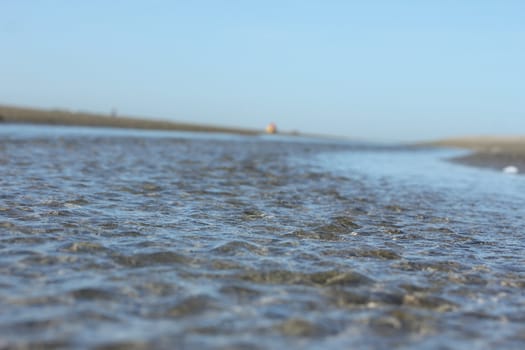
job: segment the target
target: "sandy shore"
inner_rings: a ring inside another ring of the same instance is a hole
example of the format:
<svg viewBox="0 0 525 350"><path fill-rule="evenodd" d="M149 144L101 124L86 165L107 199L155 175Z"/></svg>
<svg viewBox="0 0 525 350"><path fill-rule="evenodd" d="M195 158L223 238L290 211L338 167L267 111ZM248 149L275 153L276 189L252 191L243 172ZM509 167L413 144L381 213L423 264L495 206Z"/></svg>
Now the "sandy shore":
<svg viewBox="0 0 525 350"><path fill-rule="evenodd" d="M452 147L468 149L473 151L473 153L463 156L451 159L451 161L468 165L499 170L509 166L513 166L517 168L521 174L525 174L525 136L479 136L477 137L469 137L446 139L428 143L428 145L444 147Z"/></svg>
<svg viewBox="0 0 525 350"><path fill-rule="evenodd" d="M23 123L57 125L126 128L156 130L191 131L192 132L216 132L249 135L253 135L261 133L260 131L247 129L216 126L182 123L158 120L143 119L124 116L115 116L64 110L49 110L8 106L0 106L0 123Z"/></svg>

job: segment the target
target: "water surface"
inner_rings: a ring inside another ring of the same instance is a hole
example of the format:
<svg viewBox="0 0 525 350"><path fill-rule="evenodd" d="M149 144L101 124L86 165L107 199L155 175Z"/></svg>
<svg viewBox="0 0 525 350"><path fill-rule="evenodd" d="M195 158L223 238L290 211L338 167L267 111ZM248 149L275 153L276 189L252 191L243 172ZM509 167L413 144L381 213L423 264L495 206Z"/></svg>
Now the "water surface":
<svg viewBox="0 0 525 350"><path fill-rule="evenodd" d="M56 128L1 125L0 136L0 348L165 348L258 349L273 348L314 349L371 348L463 349L522 348L525 344L525 259L523 254L525 201L525 178L444 162L458 151L420 149L302 138L240 136L79 128Z"/></svg>

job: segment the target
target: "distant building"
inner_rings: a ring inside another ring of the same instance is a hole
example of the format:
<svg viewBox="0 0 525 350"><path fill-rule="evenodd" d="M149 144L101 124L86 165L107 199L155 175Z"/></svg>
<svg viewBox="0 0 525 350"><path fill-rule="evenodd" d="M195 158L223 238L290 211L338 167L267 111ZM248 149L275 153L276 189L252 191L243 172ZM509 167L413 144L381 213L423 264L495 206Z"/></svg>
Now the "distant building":
<svg viewBox="0 0 525 350"><path fill-rule="evenodd" d="M273 123L268 124L266 127L266 132L269 134L276 134L277 132L277 128L276 124L272 122Z"/></svg>

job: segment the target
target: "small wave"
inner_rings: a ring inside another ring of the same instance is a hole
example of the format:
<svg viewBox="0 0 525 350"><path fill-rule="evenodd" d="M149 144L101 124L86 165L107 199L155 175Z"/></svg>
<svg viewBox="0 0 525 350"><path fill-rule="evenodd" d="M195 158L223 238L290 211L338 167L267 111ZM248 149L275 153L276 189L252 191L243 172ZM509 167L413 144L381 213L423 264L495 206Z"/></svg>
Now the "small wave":
<svg viewBox="0 0 525 350"><path fill-rule="evenodd" d="M217 247L212 249L212 252L225 255L230 255L234 256L239 255L243 255L247 253L252 253L258 255L267 255L268 251L267 249L258 245L254 244L244 241L233 241L221 245Z"/></svg>
<svg viewBox="0 0 525 350"><path fill-rule="evenodd" d="M188 264L195 260L180 254L169 251L159 251L161 252L147 253L141 253L133 255L125 255L115 254L112 259L119 264L126 267L131 267L135 268L140 267L146 267L156 265L186 264Z"/></svg>
<svg viewBox="0 0 525 350"><path fill-rule="evenodd" d="M337 285L346 286L368 284L372 283L373 280L359 273L352 271L343 271L345 272L331 270L331 271L318 272L310 274L284 270L280 270L276 271L269 271L265 272L257 271L251 271L240 276L241 279L257 283L280 284L299 284L323 286L332 286Z"/></svg>

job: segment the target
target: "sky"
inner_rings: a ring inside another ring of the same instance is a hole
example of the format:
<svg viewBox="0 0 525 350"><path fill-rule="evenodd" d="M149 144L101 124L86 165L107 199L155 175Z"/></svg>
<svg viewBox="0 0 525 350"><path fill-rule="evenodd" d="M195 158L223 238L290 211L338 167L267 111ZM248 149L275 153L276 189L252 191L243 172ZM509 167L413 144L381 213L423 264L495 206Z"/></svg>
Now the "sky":
<svg viewBox="0 0 525 350"><path fill-rule="evenodd" d="M282 130L324 134L374 140L425 140L464 135L497 134L525 134L525 0L367 0L263 0L165 0L89 0L0 0L0 104L108 113L115 108L119 114L198 123L263 129L272 120Z"/></svg>

